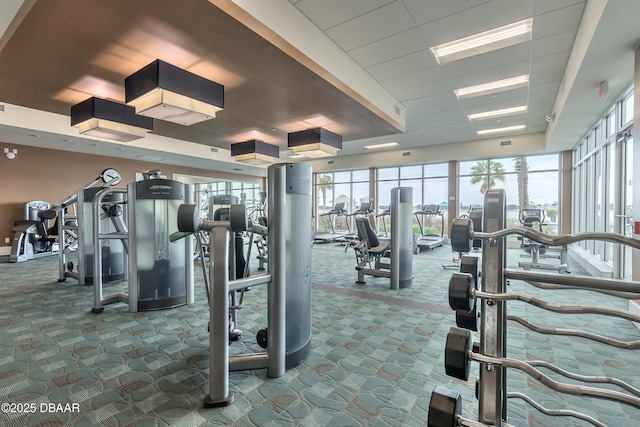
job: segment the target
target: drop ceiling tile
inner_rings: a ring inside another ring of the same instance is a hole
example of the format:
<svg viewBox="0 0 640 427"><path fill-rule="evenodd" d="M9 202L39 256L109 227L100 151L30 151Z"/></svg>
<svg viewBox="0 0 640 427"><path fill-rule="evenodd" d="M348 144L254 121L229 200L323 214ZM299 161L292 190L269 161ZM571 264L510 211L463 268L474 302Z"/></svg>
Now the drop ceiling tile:
<svg viewBox="0 0 640 427"><path fill-rule="evenodd" d="M393 2L395 0L374 0L360 1L326 0L321 1L314 0L301 0L295 3L297 8L317 25L320 29L325 30L347 21L353 19Z"/></svg>
<svg viewBox="0 0 640 427"><path fill-rule="evenodd" d="M382 81L409 74L417 71L426 69L437 65L435 58L429 50L424 50L406 55L384 63L376 64L366 68L366 71L378 81Z"/></svg>
<svg viewBox="0 0 640 427"><path fill-rule="evenodd" d="M382 63L410 54L428 49L419 31L415 28L376 41L352 50L347 53L363 68Z"/></svg>
<svg viewBox="0 0 640 427"><path fill-rule="evenodd" d="M407 113L407 117L416 118L429 115L440 112L453 111L457 111L461 110L461 104L457 101L452 102L447 102L427 105L420 107L411 108Z"/></svg>
<svg viewBox="0 0 640 427"><path fill-rule="evenodd" d="M532 59L531 66L531 73L535 73L551 69L560 68L564 69L566 66L569 54L569 51L566 51L557 53L538 57Z"/></svg>
<svg viewBox="0 0 640 427"><path fill-rule="evenodd" d="M455 95L452 91L446 91L434 95L410 100L403 102L407 110L427 106L437 105L441 103L453 102L457 101L457 97Z"/></svg>
<svg viewBox="0 0 640 427"><path fill-rule="evenodd" d="M558 68L554 69L548 70L530 74L530 85L532 86L547 83L556 82L560 82L563 76L564 72L564 68Z"/></svg>
<svg viewBox="0 0 640 427"><path fill-rule="evenodd" d="M552 13L547 13L535 16L533 27L533 35L534 39L540 38L563 32L570 30L574 30L578 28L582 15L584 4L577 4L557 10Z"/></svg>
<svg viewBox="0 0 640 427"><path fill-rule="evenodd" d="M557 94L558 90L560 86L560 81L556 82L550 82L537 85L531 85L531 93L536 94L545 94L550 93Z"/></svg>
<svg viewBox="0 0 640 427"><path fill-rule="evenodd" d="M536 12L538 15L550 12L556 10L568 7L574 5L582 5L583 8L586 1L582 0L538 0L536 3Z"/></svg>
<svg viewBox="0 0 640 427"><path fill-rule="evenodd" d="M546 103L552 104L555 101L556 95L555 93L546 93L542 94L531 94L529 98L529 101L531 104Z"/></svg>
<svg viewBox="0 0 640 427"><path fill-rule="evenodd" d="M356 48L415 27L414 23L402 1L396 1L329 29L325 33L345 51L349 51Z"/></svg>
<svg viewBox="0 0 640 427"><path fill-rule="evenodd" d="M576 31L574 30L564 32L552 35L547 37L536 39L533 41L532 57L536 58L557 53L570 51L575 39Z"/></svg>
<svg viewBox="0 0 640 427"><path fill-rule="evenodd" d="M417 25L421 25L430 22L449 16L467 9L470 9L489 1L490 0L458 0L436 1L412 0L403 0Z"/></svg>

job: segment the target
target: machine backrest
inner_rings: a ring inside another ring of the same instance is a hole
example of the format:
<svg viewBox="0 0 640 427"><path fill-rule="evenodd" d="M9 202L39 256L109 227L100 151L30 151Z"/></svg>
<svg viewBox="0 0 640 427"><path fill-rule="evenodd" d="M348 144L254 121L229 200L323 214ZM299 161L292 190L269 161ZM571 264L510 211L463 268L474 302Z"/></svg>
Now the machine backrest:
<svg viewBox="0 0 640 427"><path fill-rule="evenodd" d="M228 221L230 218L229 211L231 210L228 208L218 208L214 213L213 220L216 221Z"/></svg>
<svg viewBox="0 0 640 427"><path fill-rule="evenodd" d="M356 224L358 232L358 237L360 241L366 241L369 249L370 248L379 246L380 242L377 235L372 228L368 218L356 218Z"/></svg>

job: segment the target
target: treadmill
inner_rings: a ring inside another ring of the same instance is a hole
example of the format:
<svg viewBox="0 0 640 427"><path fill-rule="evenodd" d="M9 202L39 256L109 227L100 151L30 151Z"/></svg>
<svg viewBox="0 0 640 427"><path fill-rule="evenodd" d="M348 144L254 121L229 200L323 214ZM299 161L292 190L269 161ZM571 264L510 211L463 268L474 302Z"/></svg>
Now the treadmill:
<svg viewBox="0 0 640 427"><path fill-rule="evenodd" d="M444 245L444 212L440 210L439 205L432 204L434 205L423 205L422 209L413 213L418 223L420 230L420 235L416 235L416 242L419 249L433 249ZM425 234L424 229L425 217L440 217L441 226L441 230L440 234Z"/></svg>
<svg viewBox="0 0 640 427"><path fill-rule="evenodd" d="M343 216L347 217L348 212L345 208L345 202L339 202L334 205L333 209L327 212L320 215L321 216L328 216L331 230L330 232L322 232L314 234L314 241L324 243L330 243L338 241L344 241L345 233L341 232L336 232L335 227L335 219L339 216ZM347 219L347 227L349 227L349 223ZM350 234L350 228L348 232Z"/></svg>

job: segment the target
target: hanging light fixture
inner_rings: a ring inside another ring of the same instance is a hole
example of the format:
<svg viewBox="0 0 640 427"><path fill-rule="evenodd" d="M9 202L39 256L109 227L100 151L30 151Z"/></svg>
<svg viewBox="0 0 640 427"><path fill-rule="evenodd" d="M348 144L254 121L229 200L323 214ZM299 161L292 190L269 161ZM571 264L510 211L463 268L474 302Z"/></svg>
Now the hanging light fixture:
<svg viewBox="0 0 640 427"><path fill-rule="evenodd" d="M309 158L318 158L331 156L335 156L338 151L342 149L342 136L322 128L318 127L296 132L288 133L288 146L295 154L299 154Z"/></svg>
<svg viewBox="0 0 640 427"><path fill-rule="evenodd" d="M273 163L279 156L279 147L275 145L269 144L256 139L243 142L231 144L231 154L235 159L236 161L254 165L261 165Z"/></svg>
<svg viewBox="0 0 640 427"><path fill-rule="evenodd" d="M224 86L160 60L155 61L139 70L125 79L125 102L129 105L135 106L136 114L143 115L184 125L189 125L215 118L217 111L224 109Z"/></svg>
<svg viewBox="0 0 640 427"><path fill-rule="evenodd" d="M71 107L71 125L79 127L79 133L91 136L123 142L127 142L144 137L147 132L153 129L153 119L137 115L132 107L112 101L93 97L92 97Z"/></svg>

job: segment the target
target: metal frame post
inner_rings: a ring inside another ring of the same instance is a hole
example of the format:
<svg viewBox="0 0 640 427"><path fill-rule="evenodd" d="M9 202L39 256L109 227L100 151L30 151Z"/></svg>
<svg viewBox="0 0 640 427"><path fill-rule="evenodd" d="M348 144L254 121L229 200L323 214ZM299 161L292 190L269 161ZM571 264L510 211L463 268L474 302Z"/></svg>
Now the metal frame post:
<svg viewBox="0 0 640 427"><path fill-rule="evenodd" d="M209 300L210 316L209 328L210 334L210 345L209 368L210 373L209 386L209 393L204 400L204 406L209 407L229 406L234 400L233 392L229 392L229 321L228 317L229 309L229 253L230 231L228 227L228 222L216 222L210 233L210 251L209 264L212 287Z"/></svg>
<svg viewBox="0 0 640 427"><path fill-rule="evenodd" d="M500 426L506 419L506 376L503 367L490 364L481 364L478 389L479 413L479 422ZM480 354L499 358L506 357L506 301L487 300L483 299L481 310ZM483 246L481 290L485 292L498 293L506 293L506 283L504 275L504 270L506 258L506 237L490 238ZM484 208L483 230L490 233L504 229L506 225L506 199L504 189L490 189L485 193Z"/></svg>

